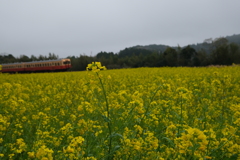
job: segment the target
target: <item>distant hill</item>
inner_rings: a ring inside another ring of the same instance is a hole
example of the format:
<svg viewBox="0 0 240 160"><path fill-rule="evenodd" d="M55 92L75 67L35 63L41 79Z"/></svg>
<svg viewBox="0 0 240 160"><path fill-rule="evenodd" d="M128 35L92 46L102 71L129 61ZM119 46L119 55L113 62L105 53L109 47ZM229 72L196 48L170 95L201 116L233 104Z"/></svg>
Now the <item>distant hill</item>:
<svg viewBox="0 0 240 160"><path fill-rule="evenodd" d="M150 45L145 45L143 46L139 45L131 47L130 48L144 49L152 51L163 52L167 49L166 48L170 47L170 46L166 45L161 44L157 45L159 44L152 44ZM204 49L208 54L210 51L211 44L210 42L211 40L214 41L214 39L210 39L210 41L209 39L207 43L207 41L202 43L193 44L189 44L189 46L190 46L196 50L197 51L202 50L200 49ZM229 43L235 43L239 45L240 45L240 34L235 34L231 36L222 37L227 39ZM172 48L176 49L179 47L175 46L171 46L172 47ZM182 48L186 47L187 46L183 46Z"/></svg>
<svg viewBox="0 0 240 160"><path fill-rule="evenodd" d="M233 34L235 35L225 37L229 42L238 44L239 46L240 44L240 34Z"/></svg>
<svg viewBox="0 0 240 160"><path fill-rule="evenodd" d="M171 47L167 45L163 45L159 44L161 45L154 44L152 44L150 45L141 46L141 45L134 46L131 48L144 49L152 51L164 52L168 47Z"/></svg>

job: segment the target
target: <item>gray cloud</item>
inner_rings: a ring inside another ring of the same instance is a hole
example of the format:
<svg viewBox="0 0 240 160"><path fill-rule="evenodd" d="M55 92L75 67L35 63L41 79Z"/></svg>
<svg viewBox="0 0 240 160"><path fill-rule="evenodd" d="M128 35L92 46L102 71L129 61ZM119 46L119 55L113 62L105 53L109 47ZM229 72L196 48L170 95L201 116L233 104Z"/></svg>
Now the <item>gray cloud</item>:
<svg viewBox="0 0 240 160"><path fill-rule="evenodd" d="M72 0L68 1L62 0L54 0L50 1L44 0L38 1L22 0L20 1L0 1L0 20L1 24L0 37L0 53L6 52L18 56L24 54L29 56L33 55L37 56L41 54L46 55L51 52L63 57L71 55L90 54L94 55L101 51L114 52L118 52L122 49L136 45L163 44L174 46L178 45L182 46L194 43L201 43L204 39L212 37L213 38L235 34L239 34L240 21L238 21L240 1L236 0L226 1L228 0L204 0L200 1L184 0L180 1L172 0L157 0L147 1L131 0L113 1L107 0L95 1L91 0L87 1Z"/></svg>

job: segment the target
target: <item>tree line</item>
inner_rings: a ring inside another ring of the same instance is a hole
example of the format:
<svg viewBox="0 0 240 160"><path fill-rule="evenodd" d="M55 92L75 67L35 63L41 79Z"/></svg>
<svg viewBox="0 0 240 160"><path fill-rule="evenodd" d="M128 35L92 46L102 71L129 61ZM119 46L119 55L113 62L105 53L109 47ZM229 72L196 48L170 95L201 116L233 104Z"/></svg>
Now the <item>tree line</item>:
<svg viewBox="0 0 240 160"><path fill-rule="evenodd" d="M240 46L235 43L229 43L226 38L219 38L209 43L205 42L209 47L207 50L203 48L197 51L193 47L189 45L183 48L179 47L168 47L163 51L150 50L139 48L134 47L122 49L119 53L107 52L101 52L94 56L81 55L79 56L71 56L65 57L71 59L72 65L71 71L79 71L86 70L86 65L94 61L98 61L100 62L109 69L129 68L146 67L162 67L167 66L171 67L186 66L193 67L213 65L225 65L240 64ZM0 63L4 63L23 62L45 60L59 58L55 54L49 53L49 56L42 56L36 57L32 55L30 58L24 55L16 58L11 55L0 56Z"/></svg>
<svg viewBox="0 0 240 160"><path fill-rule="evenodd" d="M105 66L109 69L127 68L148 67L162 67L166 66L173 67L184 66L195 67L214 65L225 65L240 64L240 46L235 43L229 43L226 38L219 38L209 43L205 42L209 49L201 49L197 51L189 45L183 48L179 47L167 47L164 52L154 50L150 50L139 48L131 47L133 48L126 48L115 55L113 52L100 52L94 57L83 55L76 57L75 56L69 57L72 61L73 66L71 70L76 71L81 70L85 70L87 65L93 61L99 61Z"/></svg>
<svg viewBox="0 0 240 160"><path fill-rule="evenodd" d="M4 54L0 55L0 64L9 63L24 62L40 61L47 60L54 60L59 58L59 56L54 54L55 53L49 53L49 55L47 56L40 55L37 57L33 55L32 55L29 57L25 55L21 55L20 57L15 57L11 54Z"/></svg>

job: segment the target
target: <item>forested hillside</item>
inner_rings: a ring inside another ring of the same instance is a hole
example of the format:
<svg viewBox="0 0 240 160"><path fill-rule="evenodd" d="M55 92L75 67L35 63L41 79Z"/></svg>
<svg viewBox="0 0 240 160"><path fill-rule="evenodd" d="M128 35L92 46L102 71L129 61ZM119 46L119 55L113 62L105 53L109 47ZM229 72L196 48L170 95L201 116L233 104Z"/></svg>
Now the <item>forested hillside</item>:
<svg viewBox="0 0 240 160"><path fill-rule="evenodd" d="M192 44L187 45L193 48L197 51L204 50L208 53L212 52L211 51L211 47L213 42L217 40L217 39L224 38L228 40L228 43L234 43L240 45L240 34L235 34L231 36L222 37L218 38L211 38L205 39L202 43ZM139 46L141 45L133 46L133 48L137 48L149 50L154 51L163 52L167 49L165 48L171 47L177 50L178 46L171 46L165 45L159 44L161 45L154 44L150 44L152 45ZM181 48L184 48L188 46L185 46Z"/></svg>

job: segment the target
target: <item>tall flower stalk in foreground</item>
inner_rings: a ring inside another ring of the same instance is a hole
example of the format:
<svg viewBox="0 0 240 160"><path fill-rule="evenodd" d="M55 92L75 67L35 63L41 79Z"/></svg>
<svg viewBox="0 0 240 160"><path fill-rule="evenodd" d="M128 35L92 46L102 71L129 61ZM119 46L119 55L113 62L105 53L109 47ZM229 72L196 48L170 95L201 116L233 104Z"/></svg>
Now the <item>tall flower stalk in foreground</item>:
<svg viewBox="0 0 240 160"><path fill-rule="evenodd" d="M101 62L91 62L93 63L89 64L88 65L86 68L87 71L91 71L95 72L98 78L102 88L104 96L106 103L106 107L107 117L103 115L104 120L106 121L108 125L109 137L108 155L108 159L111 159L111 155L110 157L112 146L111 148L112 144L112 135L111 137L112 133L111 124L110 114L109 105L105 89L101 78L98 72L101 70L106 70L106 67L101 65Z"/></svg>

